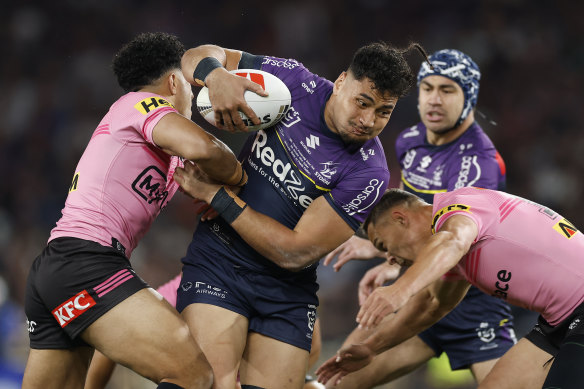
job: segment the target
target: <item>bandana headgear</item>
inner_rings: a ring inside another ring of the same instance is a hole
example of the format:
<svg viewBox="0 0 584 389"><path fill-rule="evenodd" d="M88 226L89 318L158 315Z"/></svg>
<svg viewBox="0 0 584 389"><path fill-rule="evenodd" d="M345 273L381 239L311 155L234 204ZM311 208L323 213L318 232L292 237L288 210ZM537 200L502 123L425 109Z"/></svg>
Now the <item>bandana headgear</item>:
<svg viewBox="0 0 584 389"><path fill-rule="evenodd" d="M451 49L444 49L434 53L428 58L434 68L433 70L427 62L423 62L417 76L417 81L418 87L423 78L433 75L438 75L446 77L456 82L461 87L464 94L464 104L462 112L454 127L460 125L468 116L477 103L479 89L480 71L476 63L467 55L457 50Z"/></svg>

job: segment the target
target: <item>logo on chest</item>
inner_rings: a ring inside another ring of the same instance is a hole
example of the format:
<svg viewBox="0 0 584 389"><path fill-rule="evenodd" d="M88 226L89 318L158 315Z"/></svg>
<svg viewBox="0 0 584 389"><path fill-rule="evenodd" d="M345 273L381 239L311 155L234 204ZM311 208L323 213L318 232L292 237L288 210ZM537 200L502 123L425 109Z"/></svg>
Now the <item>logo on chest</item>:
<svg viewBox="0 0 584 389"><path fill-rule="evenodd" d="M166 177L164 173L155 166L149 166L141 172L132 184L132 189L149 204L155 202L159 204L161 209L165 206L168 195L168 191L166 189Z"/></svg>

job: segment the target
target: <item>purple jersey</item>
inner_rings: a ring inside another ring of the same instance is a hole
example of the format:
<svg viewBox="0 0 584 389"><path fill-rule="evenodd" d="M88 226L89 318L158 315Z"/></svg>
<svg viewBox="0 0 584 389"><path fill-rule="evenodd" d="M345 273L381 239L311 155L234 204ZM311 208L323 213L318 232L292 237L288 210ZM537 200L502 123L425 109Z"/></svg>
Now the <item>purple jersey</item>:
<svg viewBox="0 0 584 389"><path fill-rule="evenodd" d="M460 137L449 143L438 146L429 144L426 139L426 129L422 122L401 132L396 141L396 155L400 163L404 189L419 196L429 203L432 203L432 196L437 193L444 192L463 187L472 186L489 189L504 190L505 184L505 164L489 138L475 121Z"/></svg>
<svg viewBox="0 0 584 389"><path fill-rule="evenodd" d="M329 129L324 120L324 107L332 92L333 86L331 82L312 73L295 60L250 55L244 52L239 68L259 68L277 76L289 87L292 99L291 106L285 118L274 127L251 134L240 153L240 158L249 177L248 184L239 192L239 197L255 210L273 218L287 227L293 229L304 212L316 197L324 196L330 205L355 231L387 188L389 181L389 172L383 148L378 138L374 138L361 145L346 145L339 136ZM206 250L230 250L233 259L255 268L276 266L247 245L227 223L219 218L199 225L189 249L205 246Z"/></svg>

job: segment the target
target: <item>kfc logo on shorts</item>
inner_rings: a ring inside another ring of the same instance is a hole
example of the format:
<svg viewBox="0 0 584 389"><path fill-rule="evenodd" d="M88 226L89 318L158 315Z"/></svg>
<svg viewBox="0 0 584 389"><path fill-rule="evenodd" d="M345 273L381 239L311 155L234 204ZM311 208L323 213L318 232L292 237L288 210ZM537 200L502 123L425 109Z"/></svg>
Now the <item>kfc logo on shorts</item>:
<svg viewBox="0 0 584 389"><path fill-rule="evenodd" d="M62 328L68 325L72 321L88 310L92 306L96 305L95 301L86 290L84 290L63 303L52 312L53 315L57 320Z"/></svg>

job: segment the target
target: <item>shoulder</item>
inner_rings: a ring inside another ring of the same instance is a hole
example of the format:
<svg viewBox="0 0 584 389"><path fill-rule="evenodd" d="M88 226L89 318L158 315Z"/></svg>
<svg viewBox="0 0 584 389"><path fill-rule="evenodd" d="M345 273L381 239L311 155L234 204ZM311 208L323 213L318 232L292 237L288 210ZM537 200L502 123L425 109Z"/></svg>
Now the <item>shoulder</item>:
<svg viewBox="0 0 584 389"><path fill-rule="evenodd" d="M405 129L398 135L396 139L395 146L396 152L398 157L410 148L423 143L425 138L425 126L421 123L420 123Z"/></svg>

